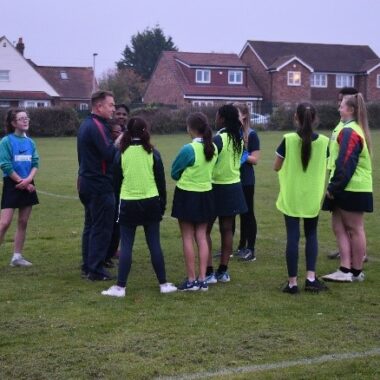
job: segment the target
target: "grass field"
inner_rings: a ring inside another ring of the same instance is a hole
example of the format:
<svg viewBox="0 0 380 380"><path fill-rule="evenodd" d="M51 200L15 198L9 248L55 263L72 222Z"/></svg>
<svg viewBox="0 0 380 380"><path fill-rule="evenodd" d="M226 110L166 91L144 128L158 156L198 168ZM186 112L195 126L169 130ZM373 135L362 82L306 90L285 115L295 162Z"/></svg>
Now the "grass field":
<svg viewBox="0 0 380 380"><path fill-rule="evenodd" d="M375 150L374 163L375 213L366 215L369 263L365 267L366 279L363 283L331 284L329 292L317 295L303 293L295 297L280 293L279 288L286 279L286 269L284 255L285 233L282 215L274 208L278 187L276 174L272 169L275 148L281 140L280 133L266 132L260 134L262 146L262 159L256 170L256 212L258 223L257 262L240 263L233 259L230 263L231 283L212 285L208 292L160 295L142 233L138 233L134 249L134 259L125 299L105 298L99 294L109 283L92 283L80 278L80 249L83 209L76 197L76 142L73 138L36 139L42 161L37 181L40 203L33 211L24 254L34 265L30 268L13 268L9 267L14 228L9 232L0 252L0 379L149 379L159 377L233 379L380 379L379 289L380 249L379 232L380 196L377 190L380 184L379 158L380 132L373 134ZM174 183L169 177L171 161L187 136L154 136L153 141L163 156L166 168L169 205L162 226L162 243L165 254L168 280L177 283L185 277L180 236L176 221L169 217ZM320 217L318 274L325 274L335 269L339 263L327 259L326 255L336 248L330 225L329 214L323 212ZM302 283L305 270L302 254L299 273ZM216 228L213 234L215 246L220 245Z"/></svg>

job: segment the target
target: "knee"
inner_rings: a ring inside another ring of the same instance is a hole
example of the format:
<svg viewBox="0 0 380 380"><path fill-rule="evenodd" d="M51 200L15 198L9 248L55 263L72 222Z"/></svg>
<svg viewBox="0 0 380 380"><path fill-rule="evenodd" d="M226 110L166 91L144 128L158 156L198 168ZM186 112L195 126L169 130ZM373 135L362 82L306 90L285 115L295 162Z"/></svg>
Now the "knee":
<svg viewBox="0 0 380 380"><path fill-rule="evenodd" d="M10 228L11 220L9 221L0 221L0 230L3 234L4 233L8 230L9 226Z"/></svg>

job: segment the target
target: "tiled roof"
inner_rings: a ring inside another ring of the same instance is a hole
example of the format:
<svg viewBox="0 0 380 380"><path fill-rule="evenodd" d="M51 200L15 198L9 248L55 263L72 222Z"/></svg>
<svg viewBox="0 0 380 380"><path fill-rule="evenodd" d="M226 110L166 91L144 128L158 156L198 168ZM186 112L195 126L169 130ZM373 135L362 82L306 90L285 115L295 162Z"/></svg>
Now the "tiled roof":
<svg viewBox="0 0 380 380"><path fill-rule="evenodd" d="M213 53L207 53L185 52L172 52L173 57L191 66L196 66L201 67L206 66L229 67L248 67L240 59L237 54Z"/></svg>
<svg viewBox="0 0 380 380"><path fill-rule="evenodd" d="M49 100L53 98L45 92L29 91L5 91L1 90L0 93L0 99L3 100Z"/></svg>
<svg viewBox="0 0 380 380"><path fill-rule="evenodd" d="M272 68L277 60L282 57L289 56L296 56L309 65L317 72L331 72L354 73L361 73L363 64L368 60L377 59L379 58L369 46L359 45L320 44L312 43L273 42L267 41L247 41L259 56L268 68Z"/></svg>
<svg viewBox="0 0 380 380"><path fill-rule="evenodd" d="M59 94L64 99L90 99L91 97L93 82L93 69L90 67L68 67L46 66L34 66L35 68L49 83ZM66 73L67 79L61 75L61 73Z"/></svg>
<svg viewBox="0 0 380 380"><path fill-rule="evenodd" d="M376 58L378 59L373 59L365 61L362 67L362 71L365 72L366 72L371 69L380 64L380 58Z"/></svg>

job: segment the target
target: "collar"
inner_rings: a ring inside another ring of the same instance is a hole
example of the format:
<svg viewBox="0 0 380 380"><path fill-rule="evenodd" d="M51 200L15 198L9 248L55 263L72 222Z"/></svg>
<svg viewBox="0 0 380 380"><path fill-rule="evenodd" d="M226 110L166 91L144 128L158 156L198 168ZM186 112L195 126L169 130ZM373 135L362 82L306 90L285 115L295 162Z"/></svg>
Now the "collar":
<svg viewBox="0 0 380 380"><path fill-rule="evenodd" d="M199 137L194 137L192 141L194 142L198 142L203 143L203 138Z"/></svg>
<svg viewBox="0 0 380 380"><path fill-rule="evenodd" d="M351 120L343 121L342 121L344 125L346 125L350 123L356 121L353 119L349 119Z"/></svg>

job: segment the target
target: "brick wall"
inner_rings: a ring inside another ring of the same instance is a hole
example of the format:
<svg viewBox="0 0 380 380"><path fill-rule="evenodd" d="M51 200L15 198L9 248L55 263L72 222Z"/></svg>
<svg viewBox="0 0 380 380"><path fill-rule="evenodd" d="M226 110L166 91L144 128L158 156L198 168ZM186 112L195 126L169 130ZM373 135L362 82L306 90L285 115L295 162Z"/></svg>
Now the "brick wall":
<svg viewBox="0 0 380 380"><path fill-rule="evenodd" d="M380 100L380 88L377 87L377 76L380 75L380 67L370 73L367 77L367 100L370 101L375 102L373 101L379 102Z"/></svg>

